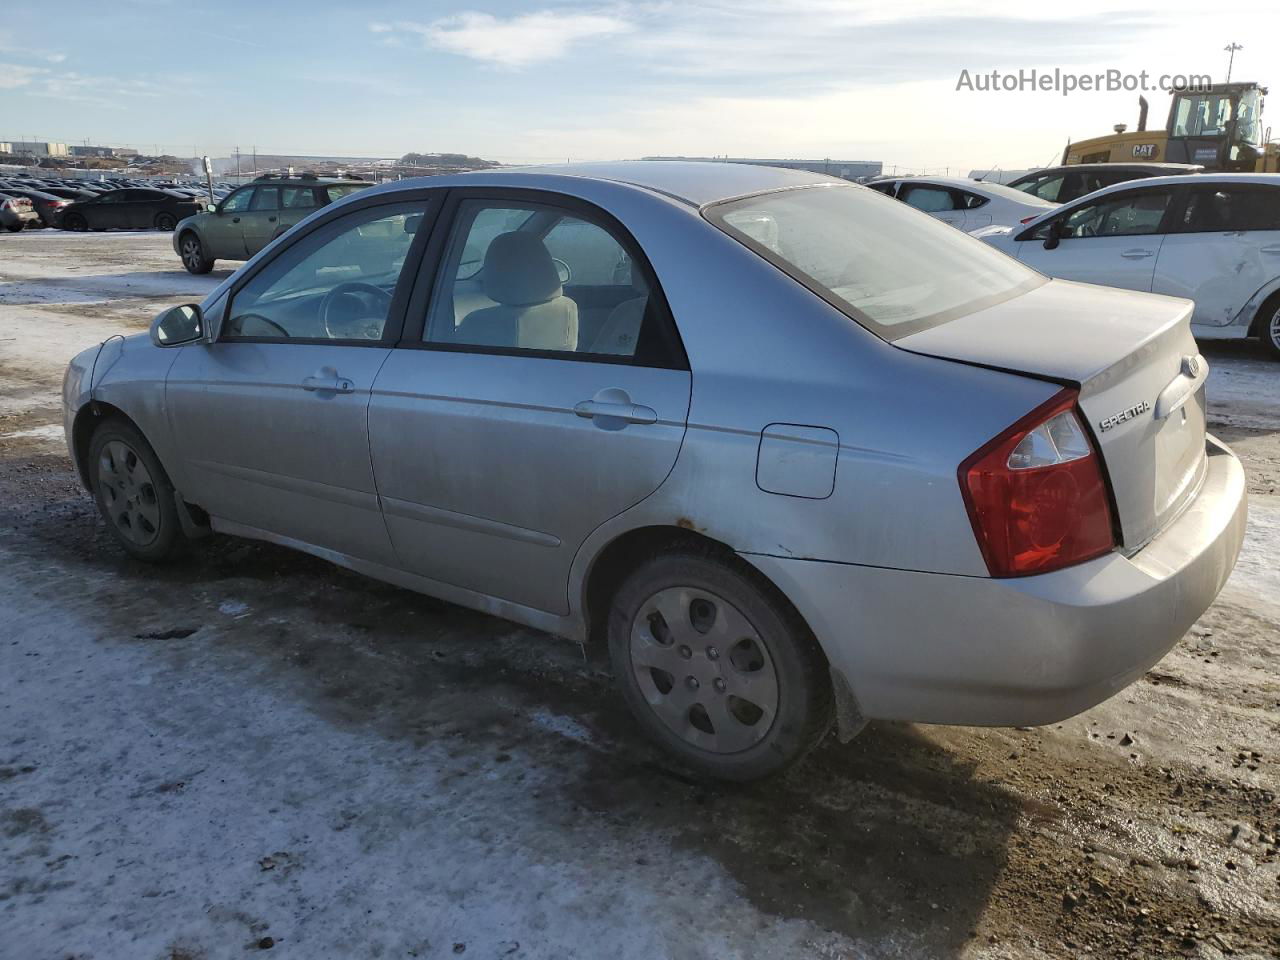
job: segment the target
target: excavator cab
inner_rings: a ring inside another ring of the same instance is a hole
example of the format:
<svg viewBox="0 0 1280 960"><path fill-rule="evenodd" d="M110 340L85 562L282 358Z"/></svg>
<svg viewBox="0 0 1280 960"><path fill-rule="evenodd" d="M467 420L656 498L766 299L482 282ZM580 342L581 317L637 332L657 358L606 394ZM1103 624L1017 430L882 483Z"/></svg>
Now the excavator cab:
<svg viewBox="0 0 1280 960"><path fill-rule="evenodd" d="M1199 164L1211 170L1236 171L1254 171L1260 168L1259 160L1264 154L1261 114L1267 90L1252 82L1216 84L1206 90L1176 92L1172 100L1167 127L1166 161Z"/></svg>

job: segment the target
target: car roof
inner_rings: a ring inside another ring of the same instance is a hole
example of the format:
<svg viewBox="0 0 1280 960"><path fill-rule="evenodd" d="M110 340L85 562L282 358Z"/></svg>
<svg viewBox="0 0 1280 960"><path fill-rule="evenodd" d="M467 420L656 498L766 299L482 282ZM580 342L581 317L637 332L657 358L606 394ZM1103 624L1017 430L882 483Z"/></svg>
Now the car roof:
<svg viewBox="0 0 1280 960"><path fill-rule="evenodd" d="M489 186L527 186L537 178L563 177L622 183L655 192L697 207L716 202L776 190L810 185L831 184L855 186L847 180L801 170L727 162L667 161L648 160L551 165L502 168L391 182L399 185L461 186L482 183Z"/></svg>
<svg viewBox="0 0 1280 960"><path fill-rule="evenodd" d="M1220 183L1233 183L1249 185L1262 185L1280 188L1280 173L1247 173L1217 172L1146 178L1126 181L1104 187L1058 206L1055 211L1079 208L1085 200L1092 202L1096 197L1138 190L1151 190L1161 186L1202 185ZM1048 217L1053 211L1047 211L1036 219L1035 223Z"/></svg>

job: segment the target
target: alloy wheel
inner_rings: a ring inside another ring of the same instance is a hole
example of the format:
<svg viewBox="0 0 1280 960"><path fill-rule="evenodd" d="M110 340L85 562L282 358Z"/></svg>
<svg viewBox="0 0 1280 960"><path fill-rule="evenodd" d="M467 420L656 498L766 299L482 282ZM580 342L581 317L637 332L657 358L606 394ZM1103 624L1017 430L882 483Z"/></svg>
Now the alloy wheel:
<svg viewBox="0 0 1280 960"><path fill-rule="evenodd" d="M749 749L767 736L779 708L778 678L773 661L757 629L738 609L715 593L689 587L669 587L654 594L640 606L630 628L630 661L641 692L656 716L672 732L691 745L716 754L733 754Z"/></svg>
<svg viewBox="0 0 1280 960"><path fill-rule="evenodd" d="M1278 307L1273 314L1269 322L1266 332L1270 342L1271 347L1280 353L1280 307Z"/></svg>
<svg viewBox="0 0 1280 960"><path fill-rule="evenodd" d="M185 266L189 269L194 270L200 267L202 260L202 254L199 242L194 236L188 236L182 241L181 248L181 255Z"/></svg>
<svg viewBox="0 0 1280 960"><path fill-rule="evenodd" d="M154 541L160 532L161 514L155 485L147 468L135 450L123 441L113 439L104 445L98 460L98 487L107 516L125 538L139 546L146 546Z"/></svg>

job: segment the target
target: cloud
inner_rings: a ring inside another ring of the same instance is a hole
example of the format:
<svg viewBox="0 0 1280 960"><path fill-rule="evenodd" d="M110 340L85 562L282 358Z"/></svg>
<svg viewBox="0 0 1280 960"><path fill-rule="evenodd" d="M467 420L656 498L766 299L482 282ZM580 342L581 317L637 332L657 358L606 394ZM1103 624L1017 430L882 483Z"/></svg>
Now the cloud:
<svg viewBox="0 0 1280 960"><path fill-rule="evenodd" d="M26 60L37 60L54 64L60 63L66 60L66 55L61 52L52 50L35 48L28 43L15 40L13 32L6 30L0 30L0 53Z"/></svg>
<svg viewBox="0 0 1280 960"><path fill-rule="evenodd" d="M401 22L394 25L399 30L420 35L428 46L497 66L514 69L562 58L572 45L588 40L622 35L633 29L633 23L613 11L579 12L544 10L502 18L486 13L467 11L426 24ZM388 25L379 23L369 26L374 33L385 33Z"/></svg>
<svg viewBox="0 0 1280 960"><path fill-rule="evenodd" d="M27 86L40 76L48 73L47 69L8 63L0 63L0 89L14 89Z"/></svg>

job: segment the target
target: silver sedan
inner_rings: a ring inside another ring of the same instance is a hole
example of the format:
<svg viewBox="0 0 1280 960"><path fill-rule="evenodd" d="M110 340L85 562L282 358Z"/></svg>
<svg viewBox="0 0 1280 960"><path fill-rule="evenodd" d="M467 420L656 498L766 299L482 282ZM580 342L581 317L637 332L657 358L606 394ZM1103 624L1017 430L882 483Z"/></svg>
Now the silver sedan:
<svg viewBox="0 0 1280 960"><path fill-rule="evenodd" d="M1205 364L1189 331L1190 302L1050 280L975 240L873 190L803 172L735 165L652 162L482 173L385 184L321 209L265 249L203 301L162 312L147 335L109 341L73 359L63 387L67 444L118 543L138 560L158 561L211 532L273 541L402 586L607 649L624 697L647 733L700 773L741 781L773 772L800 756L832 727L848 738L870 718L961 724L1055 723L1114 694L1160 659L1210 604L1233 568L1246 522L1245 480L1236 457L1205 432Z"/></svg>

